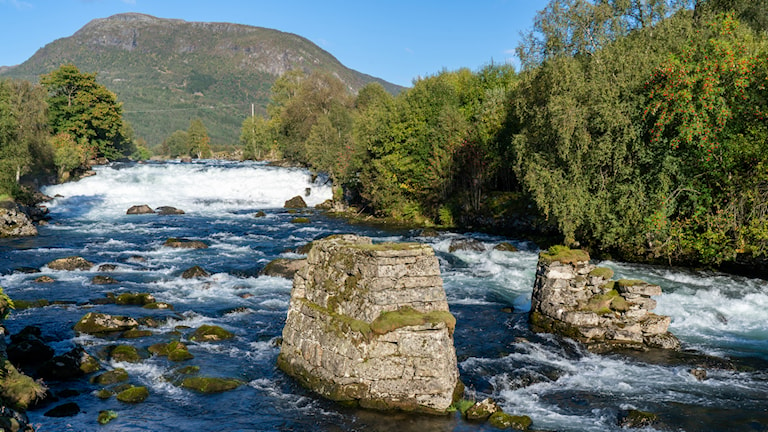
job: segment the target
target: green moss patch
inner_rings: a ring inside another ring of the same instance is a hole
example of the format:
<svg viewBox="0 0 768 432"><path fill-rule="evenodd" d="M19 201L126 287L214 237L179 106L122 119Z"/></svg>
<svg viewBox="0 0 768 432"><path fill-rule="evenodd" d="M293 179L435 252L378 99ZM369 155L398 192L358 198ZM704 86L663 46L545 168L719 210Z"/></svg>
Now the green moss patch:
<svg viewBox="0 0 768 432"><path fill-rule="evenodd" d="M540 253L540 259L542 259L549 263L556 262L560 262L566 264L575 264L578 262L585 262L590 260L589 254L586 251L578 249L574 250L567 247L567 246L558 245L550 247L547 251Z"/></svg>
<svg viewBox="0 0 768 432"><path fill-rule="evenodd" d="M138 351L135 347L128 345L119 345L110 350L110 358L115 361L122 361L132 363L136 363L141 361L141 357Z"/></svg>
<svg viewBox="0 0 768 432"><path fill-rule="evenodd" d="M99 412L97 420L99 424L104 425L117 418L118 414L114 411L110 410L103 410Z"/></svg>
<svg viewBox="0 0 768 432"><path fill-rule="evenodd" d="M114 384L120 382L127 381L129 378L128 374L126 370L122 368L116 368L116 369L103 373L93 378L92 381L93 382L100 385L109 385Z"/></svg>
<svg viewBox="0 0 768 432"><path fill-rule="evenodd" d="M203 393L219 393L235 389L244 383L236 379L205 377L187 377L181 382L181 387Z"/></svg>
<svg viewBox="0 0 768 432"><path fill-rule="evenodd" d="M305 217L294 217L296 218L291 219L290 223L297 224L307 224L311 222L311 221L309 218Z"/></svg>
<svg viewBox="0 0 768 432"><path fill-rule="evenodd" d="M142 306L156 302L155 298L151 294L147 293L125 293L118 295L115 302L119 305L135 305Z"/></svg>
<svg viewBox="0 0 768 432"><path fill-rule="evenodd" d="M143 386L137 386L126 389L117 394L117 400L121 402L134 404L135 403L140 403L146 400L149 395L148 389Z"/></svg>
<svg viewBox="0 0 768 432"><path fill-rule="evenodd" d="M218 326L212 325L202 325L188 338L192 341L201 342L214 342L234 338L234 334Z"/></svg>
<svg viewBox="0 0 768 432"><path fill-rule="evenodd" d="M641 280L633 279L621 279L615 282L622 287L629 287L644 284L646 284L646 282Z"/></svg>
<svg viewBox="0 0 768 432"><path fill-rule="evenodd" d="M7 359L2 365L2 369L0 372L0 397L5 404L17 410L25 411L29 405L38 400L42 399L46 392L46 387L41 384L30 377L18 371Z"/></svg>
<svg viewBox="0 0 768 432"><path fill-rule="evenodd" d="M121 334L121 338L129 339L133 339L138 338L151 336L153 334L150 330L145 330L131 329Z"/></svg>
<svg viewBox="0 0 768 432"><path fill-rule="evenodd" d="M532 424L532 420L527 416L515 416L499 411L492 414L488 420L489 424L496 428L503 429L528 430Z"/></svg>
<svg viewBox="0 0 768 432"><path fill-rule="evenodd" d="M188 360L194 358L194 357L188 350L187 346L178 341L173 341L166 344L161 343L150 346L148 350L152 353L162 356L167 356L170 360L175 362Z"/></svg>
<svg viewBox="0 0 768 432"><path fill-rule="evenodd" d="M448 311L434 311L426 313L419 312L410 307L403 307L395 311L384 312L371 323L370 327L375 334L380 335L388 333L403 327L412 326L420 326L428 323L432 324L445 323L452 335L456 324L456 318Z"/></svg>
<svg viewBox="0 0 768 432"><path fill-rule="evenodd" d="M596 295L589 299L584 309L599 314L603 314L610 313L615 311L620 312L626 312L629 307L625 299L615 290L613 290L601 295Z"/></svg>
<svg viewBox="0 0 768 432"><path fill-rule="evenodd" d="M590 277L601 277L607 280L612 278L615 272L611 269L606 267L596 267L596 268L592 270L589 274Z"/></svg>
<svg viewBox="0 0 768 432"><path fill-rule="evenodd" d="M45 299L33 300L24 300L14 299L14 305L16 310L20 310L45 307L50 305L49 301Z"/></svg>
<svg viewBox="0 0 768 432"><path fill-rule="evenodd" d="M345 315L337 313L330 309L324 308L316 304L305 299L300 299L304 305L316 311L329 318L328 324L333 332L340 337L345 337L347 332L352 331L360 333L365 339L370 341L373 336L370 324L364 321L355 319ZM329 300L329 303L334 303L333 301Z"/></svg>

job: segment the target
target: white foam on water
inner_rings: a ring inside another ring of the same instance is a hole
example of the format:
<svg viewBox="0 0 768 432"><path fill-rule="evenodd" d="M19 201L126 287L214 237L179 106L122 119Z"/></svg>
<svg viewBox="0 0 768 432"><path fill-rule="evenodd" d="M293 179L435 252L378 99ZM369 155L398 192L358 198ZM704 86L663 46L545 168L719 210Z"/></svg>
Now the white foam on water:
<svg viewBox="0 0 768 432"><path fill-rule="evenodd" d="M172 206L194 215L218 215L250 209L282 207L285 201L299 194L310 207L332 198L331 185L310 182L311 177L308 171L301 169L272 168L260 163L246 163L236 164L207 161L189 164L138 164L131 166L101 166L95 168L97 175L74 182L43 188L46 194L63 196L48 204L51 212L67 212L71 214L87 209L80 217L92 220L116 219L125 216L127 209L134 205L148 204L153 209L162 206ZM64 203L68 200L80 201L80 208L73 208ZM147 217L138 215L139 224ZM312 189L308 197L305 192L307 188ZM238 213L232 217L245 218Z"/></svg>

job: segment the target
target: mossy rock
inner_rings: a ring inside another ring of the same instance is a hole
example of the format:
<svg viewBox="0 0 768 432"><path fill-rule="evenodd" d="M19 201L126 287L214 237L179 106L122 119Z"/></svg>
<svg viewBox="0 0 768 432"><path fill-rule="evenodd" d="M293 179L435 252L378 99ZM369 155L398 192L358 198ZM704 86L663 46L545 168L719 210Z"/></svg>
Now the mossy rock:
<svg viewBox="0 0 768 432"><path fill-rule="evenodd" d="M639 285L646 284L646 282L642 280L632 279L620 279L615 283L619 285L617 286L624 287L629 287Z"/></svg>
<svg viewBox="0 0 768 432"><path fill-rule="evenodd" d="M85 333L93 335L99 335L116 332L121 332L129 330L138 326L138 322L132 318L123 316L115 316L93 312L89 312L80 319L74 327L74 330L81 333Z"/></svg>
<svg viewBox="0 0 768 432"><path fill-rule="evenodd" d="M589 274L590 277L601 277L607 280L611 279L614 275L614 271L612 269L605 267L596 267L596 268L592 270Z"/></svg>
<svg viewBox="0 0 768 432"><path fill-rule="evenodd" d="M205 242L178 238L170 238L165 241L163 245L167 247L175 248L190 249L205 249L209 247Z"/></svg>
<svg viewBox="0 0 768 432"><path fill-rule="evenodd" d="M450 333L452 335L456 324L456 318L448 311L434 311L426 313L419 312L410 307L403 307L395 311L384 312L369 325L374 334L382 335L396 330L403 327L412 326L420 326L428 323L437 324L441 322L445 323Z"/></svg>
<svg viewBox="0 0 768 432"><path fill-rule="evenodd" d="M234 338L234 334L218 326L212 325L202 325L188 338L192 341L199 342L212 342L225 340Z"/></svg>
<svg viewBox="0 0 768 432"><path fill-rule="evenodd" d="M211 275L201 267L197 265L189 268L182 273L181 277L184 279L205 278Z"/></svg>
<svg viewBox="0 0 768 432"><path fill-rule="evenodd" d="M651 426L659 421L657 414L633 409L620 413L618 421L618 425L623 428L642 428Z"/></svg>
<svg viewBox="0 0 768 432"><path fill-rule="evenodd" d="M99 424L103 425L107 424L118 417L118 415L115 411L109 410L103 410L99 412L97 420Z"/></svg>
<svg viewBox="0 0 768 432"><path fill-rule="evenodd" d="M109 276L101 275L97 275L92 278L91 283L95 285L99 285L118 284L119 282L115 279Z"/></svg>
<svg viewBox="0 0 768 432"><path fill-rule="evenodd" d="M92 378L92 382L96 384L103 385L111 385L120 382L127 381L129 378L128 374L126 370L122 368L116 368L116 369L102 373Z"/></svg>
<svg viewBox="0 0 768 432"><path fill-rule="evenodd" d="M558 245L550 247L547 251L541 252L539 258L549 263L558 262L565 264L575 264L579 262L588 262L590 259L589 255L586 251L579 249L571 249L565 246Z"/></svg>
<svg viewBox="0 0 768 432"><path fill-rule="evenodd" d="M95 393L96 397L100 399L105 400L111 398L115 393L114 391L107 389L101 389Z"/></svg>
<svg viewBox="0 0 768 432"><path fill-rule="evenodd" d="M73 402L69 402L57 406L45 412L44 415L46 417L52 417L56 418L67 417L72 417L76 415L81 412L79 405Z"/></svg>
<svg viewBox="0 0 768 432"><path fill-rule="evenodd" d="M295 209L306 208L307 206L306 202L304 201L302 197L298 195L284 202L284 208L291 209Z"/></svg>
<svg viewBox="0 0 768 432"><path fill-rule="evenodd" d="M463 415L467 412L467 410L474 406L475 402L470 400L464 399L460 399L452 404L450 410L454 410L454 409Z"/></svg>
<svg viewBox="0 0 768 432"><path fill-rule="evenodd" d="M147 293L124 293L117 296L115 302L119 305L133 305L142 306L156 302L155 298L151 294Z"/></svg>
<svg viewBox="0 0 768 432"><path fill-rule="evenodd" d="M305 217L294 217L296 218L291 219L290 223L297 224L307 224L311 222L311 221L309 218Z"/></svg>
<svg viewBox="0 0 768 432"><path fill-rule="evenodd" d="M252 215L256 218L266 217L266 213L263 211L258 211Z"/></svg>
<svg viewBox="0 0 768 432"><path fill-rule="evenodd" d="M272 261L271 261L261 270L259 274L262 275L274 277L279 277L293 279L297 271L306 265L307 259L298 259L278 258Z"/></svg>
<svg viewBox="0 0 768 432"><path fill-rule="evenodd" d="M187 346L178 341L173 341L166 344L161 343L152 345L147 349L151 352L160 356L167 356L169 360L175 362L188 360L194 358L194 357L188 350Z"/></svg>
<svg viewBox="0 0 768 432"><path fill-rule="evenodd" d="M137 363L142 360L140 355L138 351L135 347L128 345L119 345L111 349L110 354L110 358L115 361L122 361L132 363Z"/></svg>
<svg viewBox="0 0 768 432"><path fill-rule="evenodd" d="M200 372L200 366L187 366L176 369L175 372L182 375L194 375Z"/></svg>
<svg viewBox="0 0 768 432"><path fill-rule="evenodd" d="M68 257L57 259L47 264L48 267L53 270L73 271L76 270L90 270L94 265L93 263L81 257L77 256Z"/></svg>
<svg viewBox="0 0 768 432"><path fill-rule="evenodd" d="M501 411L501 409L492 399L488 398L474 404L463 412L463 414L468 421L485 421L494 413Z"/></svg>
<svg viewBox="0 0 768 432"><path fill-rule="evenodd" d="M49 276L45 275L41 276L35 279L36 284L37 283L51 283L55 282L55 280Z"/></svg>
<svg viewBox="0 0 768 432"><path fill-rule="evenodd" d="M527 416L515 416L499 411L494 413L489 417L488 422L491 426L501 429L529 430L532 423L532 420Z"/></svg>
<svg viewBox="0 0 768 432"><path fill-rule="evenodd" d="M32 300L25 300L13 299L14 306L17 311L28 309L45 307L51 304L48 300L44 299Z"/></svg>
<svg viewBox="0 0 768 432"><path fill-rule="evenodd" d="M240 380L225 378L203 377L187 377L181 382L181 387L203 393L219 393L235 389L243 384Z"/></svg>
<svg viewBox="0 0 768 432"><path fill-rule="evenodd" d="M116 395L117 400L121 402L134 404L135 403L140 403L146 400L149 396L149 392L147 388L143 386L135 386L122 391Z"/></svg>
<svg viewBox="0 0 768 432"><path fill-rule="evenodd" d="M604 294L596 295L589 299L584 309L598 314L602 314L614 312L625 312L629 310L629 306L625 299L615 290L611 290Z"/></svg>
<svg viewBox="0 0 768 432"><path fill-rule="evenodd" d="M154 303L149 303L142 306L144 309L157 310L174 310L174 308L171 304L163 302L152 302Z"/></svg>
<svg viewBox="0 0 768 432"><path fill-rule="evenodd" d="M132 339L146 337L153 335L154 334L150 331L148 330L144 330L132 329L122 333L120 337L123 338L128 339Z"/></svg>

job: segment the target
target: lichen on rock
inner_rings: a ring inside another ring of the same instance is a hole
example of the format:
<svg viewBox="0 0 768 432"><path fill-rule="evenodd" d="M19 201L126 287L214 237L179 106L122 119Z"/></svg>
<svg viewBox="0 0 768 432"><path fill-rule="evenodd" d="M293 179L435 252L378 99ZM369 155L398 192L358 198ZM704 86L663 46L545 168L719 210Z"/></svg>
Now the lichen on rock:
<svg viewBox="0 0 768 432"><path fill-rule="evenodd" d="M332 400L371 409L415 411L435 414L446 413L454 400L454 391L460 382L452 336L456 321L449 311L437 260L430 246L416 243L397 243L373 244L370 238L348 235L335 235L314 242L308 253L307 262L296 274L278 362L279 367L306 387Z"/></svg>

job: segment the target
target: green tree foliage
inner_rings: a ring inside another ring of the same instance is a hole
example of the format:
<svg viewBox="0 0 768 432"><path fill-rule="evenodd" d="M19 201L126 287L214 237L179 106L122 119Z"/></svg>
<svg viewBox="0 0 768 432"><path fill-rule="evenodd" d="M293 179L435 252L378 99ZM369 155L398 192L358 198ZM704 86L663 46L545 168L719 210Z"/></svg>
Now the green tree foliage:
<svg viewBox="0 0 768 432"><path fill-rule="evenodd" d="M189 154L199 159L206 159L212 157L212 152L210 146L210 139L202 120L198 119L200 118L191 120L189 128L187 132L189 149Z"/></svg>
<svg viewBox="0 0 768 432"><path fill-rule="evenodd" d="M80 167L85 165L92 156L92 149L83 139L79 144L73 135L65 132L62 132L51 137L50 142L53 152L54 163L56 167L59 180L64 181L68 180L72 171Z"/></svg>
<svg viewBox="0 0 768 432"><path fill-rule="evenodd" d="M276 140L274 127L267 118L259 116L252 116L244 119L241 129L240 141L243 147L243 158L250 159L261 160L274 153Z"/></svg>
<svg viewBox="0 0 768 432"><path fill-rule="evenodd" d="M87 140L88 144L93 147L97 155L115 159L132 154L131 144L123 135L122 104L118 102L115 94L96 82L96 73L81 73L75 65L64 65L48 74L41 76L40 82L49 92L49 123L53 134L69 133L78 141Z"/></svg>
<svg viewBox="0 0 768 432"><path fill-rule="evenodd" d="M188 131L178 130L174 132L163 142L162 147L163 154L165 154L172 158L175 158L190 155L190 149L189 136Z"/></svg>

